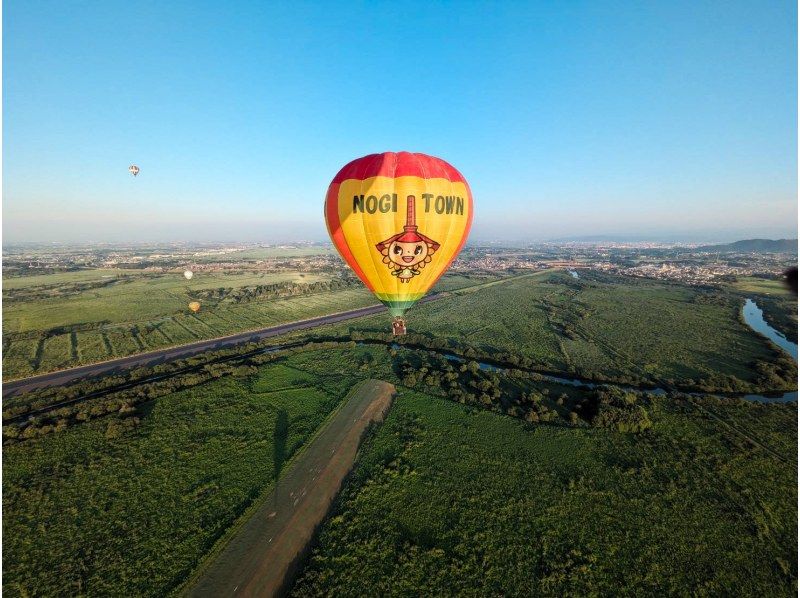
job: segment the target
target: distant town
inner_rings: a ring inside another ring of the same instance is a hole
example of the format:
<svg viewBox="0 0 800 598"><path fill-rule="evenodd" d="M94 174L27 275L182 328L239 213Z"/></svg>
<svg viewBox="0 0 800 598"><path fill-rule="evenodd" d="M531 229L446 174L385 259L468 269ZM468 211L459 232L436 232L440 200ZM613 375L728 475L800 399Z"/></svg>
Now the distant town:
<svg viewBox="0 0 800 598"><path fill-rule="evenodd" d="M488 272L558 268L573 270L587 269L621 275L682 282L687 284L702 285L727 282L746 276L773 278L797 263L796 240L760 242L744 241L729 246L687 245L648 243L543 243L517 247L467 245L450 269L456 272ZM4 277L98 269L134 270L157 273L188 267L195 271L220 272L248 269L263 271L340 272L342 276L349 276L349 270L329 243L299 242L279 245L248 243L227 244L99 245L74 246L53 244L6 246L3 253Z"/></svg>

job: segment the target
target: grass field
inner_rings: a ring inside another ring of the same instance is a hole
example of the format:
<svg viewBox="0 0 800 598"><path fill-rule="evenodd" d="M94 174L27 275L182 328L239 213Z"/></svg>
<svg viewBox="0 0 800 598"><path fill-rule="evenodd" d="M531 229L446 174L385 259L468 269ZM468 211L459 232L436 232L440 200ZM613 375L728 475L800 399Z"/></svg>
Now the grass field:
<svg viewBox="0 0 800 598"><path fill-rule="evenodd" d="M646 403L654 427L637 436L565 421L566 404L554 402L564 387L515 378L502 385L503 393L550 389L544 402L562 416L546 424L525 424L519 419L473 408L404 387L386 423L368 444L333 516L323 526L320 543L294 591L296 595L443 594L461 591L495 595L706 594L787 595L796 590L797 406L662 400ZM225 378L140 405L134 417L108 416L4 447L4 591L10 596L59 594L161 596L179 587L238 518L273 482L275 472L297 451L355 383L375 376L399 384L395 366L411 352L364 345L298 353L264 366L250 378ZM278 434L282 417L288 432Z"/></svg>
<svg viewBox="0 0 800 598"><path fill-rule="evenodd" d="M786 462L748 444L688 406L664 400L651 407L654 428L643 436L542 425L531 427L507 417L470 409L433 396L403 391L386 421L367 445L335 511L320 532L319 543L292 593L296 596L367 595L500 595L506 596L623 595L713 595L794 596L797 591L797 535L796 407L782 405L715 408L737 422L757 422L755 432L771 431L769 441L786 457Z"/></svg>
<svg viewBox="0 0 800 598"><path fill-rule="evenodd" d="M365 430L383 419L390 406L395 390L393 386L379 380L365 380L354 387L337 410L324 424L300 455L291 464L275 486L244 519L231 538L196 579L187 584L186 595L202 597L227 595L235 591L243 595L276 596L288 581L296 555L304 551L318 526L322 523L346 476L350 472Z"/></svg>
<svg viewBox="0 0 800 598"><path fill-rule="evenodd" d="M334 280L333 274L294 272L270 273L247 271L232 273L197 273L191 281L186 281L180 272L165 274L144 274L129 270L94 270L12 278L4 281L7 300L3 311L4 337L3 378L7 380L165 347L367 306L378 302L373 295L362 286L273 299L258 299L237 303L214 299L202 300L202 309L196 316L187 310L191 292L224 288L241 288L289 282L301 285ZM496 278L490 275L474 276L453 275L444 277L437 286L437 290L448 290L483 284ZM83 288L77 285L105 282L114 283L97 288ZM12 298L22 291L28 294L16 301Z"/></svg>
<svg viewBox="0 0 800 598"><path fill-rule="evenodd" d="M591 378L597 375L608 377L646 379L655 382L681 382L718 379L733 379L752 384L756 378L755 361L772 361L776 354L773 348L739 319L741 297L721 292L708 301L706 292L693 287L629 278L585 274L579 281L562 272L549 272L462 292L446 300L416 306L407 316L409 331L437 338L445 338L489 352L510 351L535 359L540 368ZM372 316L330 328L331 332L368 331L385 331L387 318Z"/></svg>
<svg viewBox="0 0 800 598"><path fill-rule="evenodd" d="M793 295L782 281L778 280L774 280L752 277L742 277L737 280L738 281L730 286L744 293L769 294L779 296L793 297Z"/></svg>
<svg viewBox="0 0 800 598"><path fill-rule="evenodd" d="M123 269L95 269L93 270L86 270L38 275L33 275L3 278L3 289L8 290L19 289L40 286L47 286L83 282L89 282L131 275L132 271Z"/></svg>
<svg viewBox="0 0 800 598"><path fill-rule="evenodd" d="M722 289L712 295L696 287L588 273L577 281L564 272L544 272L492 284L492 278L456 274L443 278L436 290L456 292L445 300L416 306L408 314L409 330L491 352L505 349L532 358L540 369L591 378L687 384L702 383L733 389L757 383L756 362L775 360L774 349L739 320L740 294ZM374 304L373 295L359 287L270 300L256 300L239 303L206 301L197 315L186 312L188 285L172 276L145 276L113 286L87 290L72 296L12 303L4 311L4 379L9 379L100 360ZM191 288L238 287L286 280L312 282L316 275L296 273L269 275L245 273L196 276ZM327 329L333 331L365 330L385 332L389 318L377 316ZM764 299L767 317L784 304L773 306ZM56 333L64 325L79 329Z"/></svg>
<svg viewBox="0 0 800 598"><path fill-rule="evenodd" d="M350 389L353 380L345 377L327 384L292 368L290 363L263 367L258 375L247 379L226 378L162 398L141 408L134 419L104 418L37 440L3 448L3 533L4 596L73 595L115 595L160 596L177 586L245 509L273 482L277 469L297 451ZM276 434L276 427L282 418L283 433Z"/></svg>
<svg viewBox="0 0 800 598"><path fill-rule="evenodd" d="M236 274L198 274L189 282L179 273L164 275L127 275L110 286L68 292L65 296L47 297L52 290L79 283L95 283L116 275L119 271L97 270L8 279L5 292L34 292L38 297L6 302L3 311L4 337L3 378L11 379L169 346L312 317L373 304L377 301L367 290L358 287L276 299L261 299L239 303L204 300L199 314L191 314L187 308L192 290L248 287L286 282L305 284L330 280L330 275L294 272L271 274L248 272Z"/></svg>
<svg viewBox="0 0 800 598"><path fill-rule="evenodd" d="M102 323L115 324L147 321L158 317L186 312L190 291L223 287L240 287L283 282L309 283L330 279L329 276L307 273L286 273L274 274L252 273L230 274L199 274L187 282L180 273L163 275L136 275L120 279L115 285L90 290L66 297L46 298L9 303L3 309L4 329L11 333L45 330L82 323ZM81 272L9 279L19 288L20 281L25 279L62 278L72 274L86 274ZM107 276L101 271L96 271L98 277ZM59 284L53 280L45 284ZM83 278L84 282L97 279ZM26 288L36 287L31 283Z"/></svg>

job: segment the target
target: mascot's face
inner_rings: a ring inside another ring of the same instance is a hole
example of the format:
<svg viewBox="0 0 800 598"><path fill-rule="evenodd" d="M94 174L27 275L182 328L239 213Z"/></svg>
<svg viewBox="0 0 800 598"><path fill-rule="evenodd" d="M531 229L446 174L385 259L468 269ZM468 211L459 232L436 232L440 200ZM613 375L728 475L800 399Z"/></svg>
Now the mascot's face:
<svg viewBox="0 0 800 598"><path fill-rule="evenodd" d="M412 242L403 242L393 241L388 248L388 256L391 261L403 267L412 267L422 262L428 256L429 250L428 246L424 241Z"/></svg>

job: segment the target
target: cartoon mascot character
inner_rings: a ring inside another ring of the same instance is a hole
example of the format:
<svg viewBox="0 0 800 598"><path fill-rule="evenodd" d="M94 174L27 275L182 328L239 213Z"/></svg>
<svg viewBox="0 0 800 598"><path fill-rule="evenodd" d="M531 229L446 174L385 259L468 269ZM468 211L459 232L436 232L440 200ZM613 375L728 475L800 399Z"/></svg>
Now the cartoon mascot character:
<svg viewBox="0 0 800 598"><path fill-rule="evenodd" d="M419 275L422 268L431 261L433 255L440 247L439 243L418 232L415 217L415 196L410 194L407 198L407 221L403 231L376 245L377 249L383 256L383 263L387 264L393 276L397 276L402 283L408 283L415 276Z"/></svg>

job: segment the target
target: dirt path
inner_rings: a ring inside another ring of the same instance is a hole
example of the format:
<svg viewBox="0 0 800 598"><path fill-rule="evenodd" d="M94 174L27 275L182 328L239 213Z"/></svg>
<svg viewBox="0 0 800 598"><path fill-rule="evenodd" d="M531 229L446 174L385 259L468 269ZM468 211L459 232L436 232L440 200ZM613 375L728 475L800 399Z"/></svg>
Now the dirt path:
<svg viewBox="0 0 800 598"><path fill-rule="evenodd" d="M370 423L382 421L393 400L395 389L391 384L377 380L367 380L354 387L341 407L291 465L272 491L217 556L190 585L184 595L194 597L255 596L275 596L286 590L316 529L325 517L345 478L351 469L364 433Z"/></svg>

